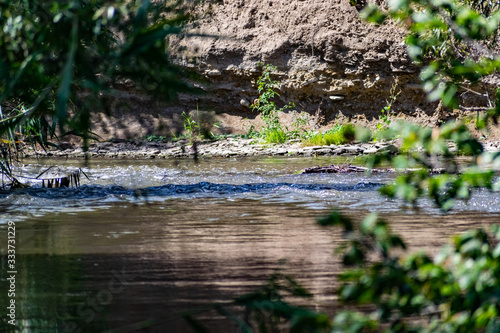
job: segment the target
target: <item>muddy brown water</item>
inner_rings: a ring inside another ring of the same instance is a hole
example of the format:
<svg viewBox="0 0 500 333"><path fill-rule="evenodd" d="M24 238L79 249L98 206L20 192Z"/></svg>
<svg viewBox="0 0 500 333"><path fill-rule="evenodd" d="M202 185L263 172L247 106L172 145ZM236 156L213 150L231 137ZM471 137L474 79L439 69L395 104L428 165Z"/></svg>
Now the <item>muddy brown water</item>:
<svg viewBox="0 0 500 333"><path fill-rule="evenodd" d="M7 257L7 222L16 222L16 317L19 332L185 332L188 327L182 315L188 311L216 332L238 332L236 325L210 309L211 304L224 304L261 286L272 273L280 272L294 277L314 295L311 299L292 301L332 315L339 307L334 293L339 284L336 279L342 268L333 249L342 242L339 230L319 227L315 219L335 207L359 221L368 213L377 211L391 223L392 229L403 236L412 251L423 250L434 252L455 234L468 229L500 222L499 193L478 192L468 205L459 204L452 214L443 215L427 201L422 202L418 211L409 209L400 202L386 200L376 190L394 176L386 174L298 175L293 172L310 166L343 163L345 159L321 158L256 158L252 159L211 159L195 163L191 160L143 161L94 161L84 170L89 176L78 189L43 189L35 183L32 189L0 194L0 246L2 257L1 308L7 307L6 261ZM33 161L20 170L26 176L37 174L48 165ZM60 162L61 174L80 166L76 161ZM1 318L2 332L16 331ZM240 309L228 306L229 310L239 313Z"/></svg>

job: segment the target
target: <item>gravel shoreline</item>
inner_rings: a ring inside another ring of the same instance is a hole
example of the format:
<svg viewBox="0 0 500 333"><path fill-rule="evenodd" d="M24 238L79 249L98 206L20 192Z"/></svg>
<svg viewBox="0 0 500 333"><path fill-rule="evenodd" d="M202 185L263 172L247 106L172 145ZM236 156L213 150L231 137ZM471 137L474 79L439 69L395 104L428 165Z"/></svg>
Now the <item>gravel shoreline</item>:
<svg viewBox="0 0 500 333"><path fill-rule="evenodd" d="M293 140L283 144L260 144L254 139L228 138L216 141L199 141L194 144L187 140L163 142L133 141L117 140L110 142L100 142L90 144L87 154L88 158L132 159L152 159L187 158L235 157L256 156L355 156L385 152L398 153L397 142L361 143L352 143L340 145L320 146L302 146L301 141ZM76 159L85 158L85 154L82 148L67 147L63 150L37 151L26 148L24 158L72 158ZM483 142L486 151L499 151L500 142Z"/></svg>
<svg viewBox="0 0 500 333"><path fill-rule="evenodd" d="M352 156L388 151L396 153L399 149L392 143L354 143L341 145L319 146L313 146L303 147L299 141L292 141L282 144L259 144L253 139L228 138L216 141L199 141L194 144L185 139L174 142L121 141L90 143L87 154L88 158L133 159L197 158L228 157L265 156ZM75 148L67 147L63 150L37 151L30 149L25 150L24 158L85 158L85 153L81 147Z"/></svg>

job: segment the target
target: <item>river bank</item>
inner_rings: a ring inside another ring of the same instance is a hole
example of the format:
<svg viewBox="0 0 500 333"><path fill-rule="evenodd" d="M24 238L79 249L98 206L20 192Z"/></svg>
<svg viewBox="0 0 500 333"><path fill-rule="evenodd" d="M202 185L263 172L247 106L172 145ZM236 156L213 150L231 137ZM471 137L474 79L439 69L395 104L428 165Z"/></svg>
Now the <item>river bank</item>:
<svg viewBox="0 0 500 333"><path fill-rule="evenodd" d="M308 157L315 156L354 156L388 151L396 153L398 149L393 142L375 143L353 143L340 145L318 146L308 146L304 147L300 140L294 140L281 144L263 144L254 139L229 138L213 141L205 140L193 142L185 140L162 142L134 141L119 140L103 142L90 143L87 155L90 158L133 159L197 158L251 156L304 156ZM26 158L43 158L47 157L54 158L85 158L85 153L82 148L64 147L67 149L44 151L29 149L24 153Z"/></svg>
<svg viewBox="0 0 500 333"><path fill-rule="evenodd" d="M397 141L364 143L356 142L340 145L318 146L304 146L300 140L292 140L282 144L264 144L255 139L244 139L236 137L230 137L215 141L205 140L193 142L187 139L173 141L159 142L120 140L91 143L86 154L80 146L62 145L63 149L46 151L29 148L25 150L25 158L85 158L85 154L90 158L131 159L153 159L182 158L240 157L251 156L302 156L306 157L317 156L354 156L379 153L388 151L396 154L399 150ZM486 151L499 151L500 142L488 141L482 143Z"/></svg>

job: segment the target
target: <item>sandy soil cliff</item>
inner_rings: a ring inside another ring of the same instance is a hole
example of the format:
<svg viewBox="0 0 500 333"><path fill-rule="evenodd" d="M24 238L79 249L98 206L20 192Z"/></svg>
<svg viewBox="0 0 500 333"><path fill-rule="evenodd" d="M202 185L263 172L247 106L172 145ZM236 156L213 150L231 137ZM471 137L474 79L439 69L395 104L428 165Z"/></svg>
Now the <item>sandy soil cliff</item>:
<svg viewBox="0 0 500 333"><path fill-rule="evenodd" d="M172 40L174 54L183 56L178 59L183 66L204 76L207 81L199 84L209 93L202 96L182 96L174 106L157 105L141 98L129 99L126 110L119 110L113 118L102 114L99 120L106 124L95 130L105 136L129 136L149 134L163 135L180 131L181 125L180 112L197 109L208 111L220 122L222 131L231 132L241 132L245 126L244 118L254 119L257 115L250 110L249 106L258 96L255 83L261 72L258 62L277 66L279 72L276 77L282 82L280 103L295 102L297 111L310 113L316 127L330 124L340 117L377 119L389 96L391 87L398 81L397 90L401 92L393 106L393 112L416 118L429 119L436 112L437 104L428 102L419 84L418 69L411 64L407 56L404 41L404 31L396 25L375 26L362 21L356 8L349 5L347 0L205 0L196 3L192 10L199 18L192 23L191 31L218 37L192 37ZM487 101L465 91L462 97L462 105L484 105Z"/></svg>

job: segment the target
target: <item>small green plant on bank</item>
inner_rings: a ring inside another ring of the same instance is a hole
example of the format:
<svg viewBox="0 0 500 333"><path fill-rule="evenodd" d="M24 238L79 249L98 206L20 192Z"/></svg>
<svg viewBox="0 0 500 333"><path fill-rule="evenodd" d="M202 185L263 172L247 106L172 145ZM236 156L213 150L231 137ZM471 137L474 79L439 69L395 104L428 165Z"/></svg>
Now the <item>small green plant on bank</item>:
<svg viewBox="0 0 500 333"><path fill-rule="evenodd" d="M386 106L381 110L381 114L379 117L379 121L376 126L377 130L380 131L389 126L390 126L392 120L391 119L391 111L393 103L396 102L397 98L401 92L401 90L400 89L397 93L396 90L398 86L398 82L397 79L396 79L390 90L390 95L389 100L386 100Z"/></svg>
<svg viewBox="0 0 500 333"><path fill-rule="evenodd" d="M149 142L161 142L168 141L172 139L171 137L163 136L151 135L147 135L143 137L143 139Z"/></svg>
<svg viewBox="0 0 500 333"><path fill-rule="evenodd" d="M250 125L246 131L246 134L241 135L241 138L246 139L256 138L257 139L264 139L265 142L270 143L280 143L284 142L288 140L297 139L305 140L313 135L315 131L307 131L306 127L309 121L309 115L306 113L299 115L295 115L295 120L291 127L294 129L290 130L287 126L283 126L280 131L280 129L276 129L273 131L266 132L264 131L261 133L255 129L255 125Z"/></svg>
<svg viewBox="0 0 500 333"><path fill-rule="evenodd" d="M295 120L292 126L293 129L288 133L288 137L291 139L300 139L305 140L310 137L314 134L314 130L307 131L306 128L308 125L310 120L309 115L310 114L304 112L304 113L300 114L300 115L296 113L295 116Z"/></svg>
<svg viewBox="0 0 500 333"><path fill-rule="evenodd" d="M247 139L251 139L260 137L260 133L256 130L254 125L250 125L248 129L246 134L242 135L242 138Z"/></svg>
<svg viewBox="0 0 500 333"><path fill-rule="evenodd" d="M185 130L187 136L192 139L196 137L198 137L199 133L200 125L191 115L185 112L182 112L181 116L184 130ZM198 109L197 111L197 116L198 114Z"/></svg>
<svg viewBox="0 0 500 333"><path fill-rule="evenodd" d="M275 128L275 129L267 131L264 132L264 142L269 144L276 143L283 143L287 141L288 137L287 138L287 133L281 128Z"/></svg>
<svg viewBox="0 0 500 333"><path fill-rule="evenodd" d="M279 118L279 113L284 111L284 110L293 108L295 105L291 102L283 107L278 109L274 101L275 97L279 96L278 90L281 88L279 81L273 79L271 75L277 71L277 67L268 64L264 65L259 63L263 70L262 74L257 81L259 97L251 107L251 109L260 113L266 125L262 131L261 135L265 142L270 143L283 143L289 138L288 129L281 124Z"/></svg>
<svg viewBox="0 0 500 333"><path fill-rule="evenodd" d="M194 141L197 139L202 139L215 140L218 136L212 132L214 128L219 128L219 123L211 121L213 120L208 117L203 117L197 107L195 116L183 111L181 115L183 126L185 133L184 135L192 141Z"/></svg>

